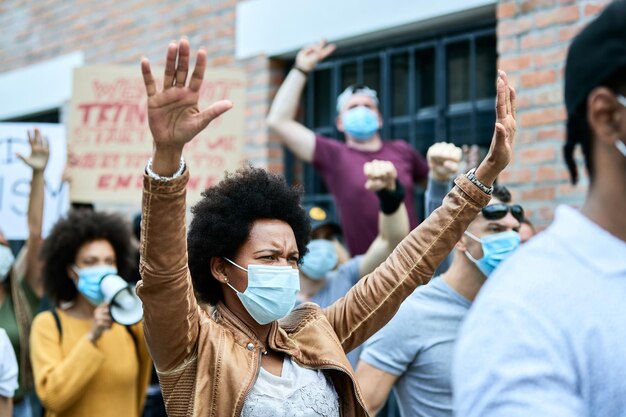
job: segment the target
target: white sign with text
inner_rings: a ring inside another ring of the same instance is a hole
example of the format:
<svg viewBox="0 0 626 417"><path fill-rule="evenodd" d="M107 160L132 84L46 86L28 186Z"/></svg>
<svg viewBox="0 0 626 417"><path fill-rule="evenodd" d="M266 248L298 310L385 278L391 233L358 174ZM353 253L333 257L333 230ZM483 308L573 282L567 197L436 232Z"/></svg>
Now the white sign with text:
<svg viewBox="0 0 626 417"><path fill-rule="evenodd" d="M58 124L36 123L0 123L0 229L8 240L25 240L28 236L27 214L32 174L32 170L16 156L17 152L27 157L30 153L27 131L38 127L44 137L48 139L50 148L50 158L45 171L45 194L43 232L44 238L59 217L66 213L69 207L68 186L62 182L62 174L66 161L66 137L65 126Z"/></svg>

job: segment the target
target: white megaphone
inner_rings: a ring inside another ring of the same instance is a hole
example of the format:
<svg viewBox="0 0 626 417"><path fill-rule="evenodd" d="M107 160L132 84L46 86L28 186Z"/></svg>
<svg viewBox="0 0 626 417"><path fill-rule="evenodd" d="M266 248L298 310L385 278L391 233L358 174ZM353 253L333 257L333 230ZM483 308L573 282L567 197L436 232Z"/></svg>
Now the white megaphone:
<svg viewBox="0 0 626 417"><path fill-rule="evenodd" d="M105 302L109 303L110 314L114 321L123 325L131 325L141 321L143 312L141 301L135 292L135 288L127 283L124 279L117 275L112 274L104 277L100 283L101 290L104 295Z"/></svg>

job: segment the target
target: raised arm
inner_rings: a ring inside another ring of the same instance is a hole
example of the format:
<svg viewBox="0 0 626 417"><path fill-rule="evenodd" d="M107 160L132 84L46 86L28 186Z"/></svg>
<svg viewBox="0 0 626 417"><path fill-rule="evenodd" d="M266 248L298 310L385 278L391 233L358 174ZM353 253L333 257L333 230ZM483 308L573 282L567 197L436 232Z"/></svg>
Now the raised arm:
<svg viewBox="0 0 626 417"><path fill-rule="evenodd" d="M301 95L307 80L307 74L314 69L316 65L334 51L335 46L322 41L318 43L304 48L297 54L294 68L289 73L277 93L270 109L267 119L268 127L280 137L282 142L300 159L307 162L312 162L315 148L315 135L313 131L299 123L295 119Z"/></svg>
<svg viewBox="0 0 626 417"><path fill-rule="evenodd" d="M377 193L381 204L381 209L379 216L378 235L363 256L359 268L360 277L369 274L386 259L400 242L410 231L410 227L407 210L403 202L404 198L404 191L401 184L397 180L397 172L392 162L375 160L364 164L364 172L367 178L366 188Z"/></svg>
<svg viewBox="0 0 626 417"><path fill-rule="evenodd" d="M177 43L172 43L168 46L163 89L158 91L147 59L143 57L141 65L148 98L147 102L149 126L153 137L153 153L152 162L144 181L140 269L142 280L138 284L138 293L143 302L146 340L158 371L164 372L180 366L192 359L197 342L199 311L193 291L187 261L185 188L189 174L181 159L184 146L190 141L214 119L232 107L230 101L218 101L201 112L198 107L199 93L206 67L206 53L204 49L197 51L196 65L188 83L190 47L186 38Z"/></svg>
<svg viewBox="0 0 626 417"><path fill-rule="evenodd" d="M432 145L427 152L427 158L429 169L428 182L424 198L426 212L424 217L428 217L431 213L441 206L443 200L452 187L454 177L459 171L459 165L463 151L451 143L439 142ZM451 252L441 263L435 272L435 275L439 275L448 269L452 261L453 253Z"/></svg>
<svg viewBox="0 0 626 417"><path fill-rule="evenodd" d="M28 138L31 151L30 156L26 157L20 154L16 154L22 161L32 169L31 191L30 192L28 210L28 227L29 233L26 247L24 276L28 285L40 299L44 294L41 270L41 263L39 259L39 254L42 242L42 232L44 201L44 172L49 159L49 145L47 139L43 137L38 129L34 129L32 133L28 131Z"/></svg>
<svg viewBox="0 0 626 417"><path fill-rule="evenodd" d="M466 176L460 176L455 181L456 185L444 200L442 206L434 212L405 238L384 263L354 286L346 296L324 310L327 317L333 327L344 350L348 352L361 344L390 320L394 315L405 298L413 292L417 286L427 283L440 263L450 252L461 237L469 224L483 207L489 202L490 196ZM498 174L510 163L515 133L515 92L509 85L505 73L500 70L497 82L497 100L496 107L497 119L491 145L487 155L475 172L475 179L484 186L491 187Z"/></svg>

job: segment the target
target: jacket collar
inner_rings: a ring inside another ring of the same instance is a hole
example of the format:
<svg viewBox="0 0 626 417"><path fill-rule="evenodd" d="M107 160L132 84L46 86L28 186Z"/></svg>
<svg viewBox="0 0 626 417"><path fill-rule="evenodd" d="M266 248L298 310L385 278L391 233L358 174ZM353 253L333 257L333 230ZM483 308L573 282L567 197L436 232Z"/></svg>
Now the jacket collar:
<svg viewBox="0 0 626 417"><path fill-rule="evenodd" d="M264 343L259 339L252 329L241 320L223 303L219 302L216 307L214 317L216 321L220 322L225 326L232 331L234 337L237 343L246 347L249 343L253 343L257 347L263 347ZM279 326L278 322L271 322L271 326L268 339L269 341L269 348L286 353L292 356L299 351L295 342L289 336L286 331Z"/></svg>

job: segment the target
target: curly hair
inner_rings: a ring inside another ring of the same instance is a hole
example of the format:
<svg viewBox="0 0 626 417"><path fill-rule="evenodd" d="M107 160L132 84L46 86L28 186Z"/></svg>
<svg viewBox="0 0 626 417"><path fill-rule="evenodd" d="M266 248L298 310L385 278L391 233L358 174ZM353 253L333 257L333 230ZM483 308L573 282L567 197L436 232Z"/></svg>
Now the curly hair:
<svg viewBox="0 0 626 417"><path fill-rule="evenodd" d="M47 293L57 305L61 302L74 300L77 294L77 288L67 272L68 268L74 264L77 253L84 244L103 239L111 244L115 252L118 274L123 277L127 277L133 266L129 224L121 215L100 212L84 209L72 209L67 216L56 223L42 245L41 256L44 263L43 270L44 287Z"/></svg>
<svg viewBox="0 0 626 417"><path fill-rule="evenodd" d="M247 238L254 222L260 219L279 219L290 225L294 233L301 260L305 254L310 232L310 224L306 214L300 205L303 190L299 187L290 187L280 175L269 173L262 169L248 166L226 176L219 184L206 190L203 194L203 199L192 208L193 219L190 225L188 236L189 267L193 284L197 297L202 301L214 305L223 298L222 288L210 271L210 260L214 257L234 257Z"/></svg>

